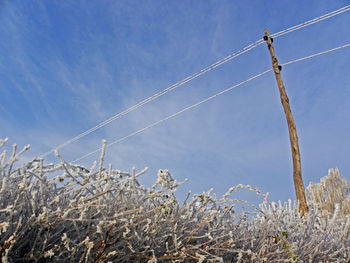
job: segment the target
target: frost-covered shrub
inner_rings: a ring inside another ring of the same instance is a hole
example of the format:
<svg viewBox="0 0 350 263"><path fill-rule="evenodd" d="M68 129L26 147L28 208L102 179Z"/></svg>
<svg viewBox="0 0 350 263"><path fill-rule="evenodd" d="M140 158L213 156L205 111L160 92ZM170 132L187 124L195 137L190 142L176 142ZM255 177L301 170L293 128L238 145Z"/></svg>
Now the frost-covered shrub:
<svg viewBox="0 0 350 263"><path fill-rule="evenodd" d="M340 176L339 170L337 169L329 169L328 176L321 177L320 183L310 183L307 188L306 192L308 203L313 204L323 212L325 216L329 217L333 215L337 206L339 211L336 212L342 216L350 214L350 185L345 178Z"/></svg>
<svg viewBox="0 0 350 263"><path fill-rule="evenodd" d="M232 188L219 200L211 190L202 194L188 195L183 204L179 204L174 195L175 190L184 182L177 182L167 170L159 170L157 182L149 189L139 184L137 178L146 172L146 168L138 173L133 168L130 174L113 169L111 165L107 169L103 168L103 152L98 167L96 161L90 169L68 163L57 153L59 164L46 164L41 160L35 158L21 167L14 166L23 151L17 154L15 146L12 154L8 159L6 151L0 154L0 259L4 262L194 262L346 262L350 260L349 215L324 218L312 205L306 219L301 219L296 207L291 201L287 204L270 203L265 194L250 186L238 185ZM258 207L243 201L230 198L232 192L242 188L256 192L262 199L263 203ZM246 209L238 211L237 204L245 205ZM4 144L6 140L1 140L0 147Z"/></svg>

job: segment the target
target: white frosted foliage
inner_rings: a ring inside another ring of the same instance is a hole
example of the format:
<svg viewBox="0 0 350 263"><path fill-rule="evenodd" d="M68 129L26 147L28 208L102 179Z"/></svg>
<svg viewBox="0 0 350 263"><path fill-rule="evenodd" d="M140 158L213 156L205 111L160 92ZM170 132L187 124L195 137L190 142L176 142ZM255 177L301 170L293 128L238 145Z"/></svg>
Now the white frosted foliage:
<svg viewBox="0 0 350 263"><path fill-rule="evenodd" d="M286 203L268 201L268 195L249 185L240 184L232 187L221 198L217 198L213 189L200 194L188 195L183 203L179 204L174 193L185 181L179 183L167 169L159 170L157 180L150 189L139 184L138 177L146 173L148 168L139 171L133 167L130 173L114 169L110 163L107 169L103 166L106 146L103 146L99 162L94 162L90 169L74 164L69 163L56 151L58 162L54 164L47 164L41 159L35 159L16 168L16 163L22 154L28 147L17 153L17 146L14 144L12 153L8 156L6 151L0 152L0 254L2 262L31 262L36 259L40 262L350 262L350 247L349 184L340 174L337 169L333 169L317 184L311 183L306 192L310 210L305 219L300 217L295 201L290 200ZM230 198L232 193L241 189L254 192L262 202L258 207L243 200ZM0 148L7 140L0 140Z"/></svg>

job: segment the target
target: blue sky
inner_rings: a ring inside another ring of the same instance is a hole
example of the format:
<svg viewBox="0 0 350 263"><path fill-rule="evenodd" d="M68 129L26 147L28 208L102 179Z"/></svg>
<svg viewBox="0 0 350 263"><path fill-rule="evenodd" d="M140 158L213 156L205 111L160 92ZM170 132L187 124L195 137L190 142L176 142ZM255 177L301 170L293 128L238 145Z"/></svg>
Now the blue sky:
<svg viewBox="0 0 350 263"><path fill-rule="evenodd" d="M0 138L9 137L8 149L15 142L21 147L30 143L31 149L24 155L24 161L38 156L69 139L228 55L261 38L265 28L274 33L345 6L349 1L301 0L269 1L17 1L5 1L0 4ZM219 197L231 186L238 184L250 184L269 194L272 200L295 199L288 131L273 72L265 75L142 133L109 148L106 154L106 164L112 163L114 168L129 171L134 166L139 170L147 166L151 169L140 181L149 187L155 180L158 169L168 169L177 180L190 179L178 192L180 200L190 189L194 194L213 188ZM350 106L350 47L335 52L284 67L282 73L296 124L301 151L302 173L305 186L327 174L329 168L338 167L342 175L349 180L350 168L350 124L349 120ZM272 67L267 47L263 44L249 52L215 69L60 150L66 160L71 161L100 147L103 138L110 142L118 139L265 70ZM280 63L350 43L350 12L345 13L275 39L274 46ZM90 167L97 154L80 161L82 165ZM242 198L255 202L255 196L240 192ZM46 162L58 162L54 155L46 157Z"/></svg>

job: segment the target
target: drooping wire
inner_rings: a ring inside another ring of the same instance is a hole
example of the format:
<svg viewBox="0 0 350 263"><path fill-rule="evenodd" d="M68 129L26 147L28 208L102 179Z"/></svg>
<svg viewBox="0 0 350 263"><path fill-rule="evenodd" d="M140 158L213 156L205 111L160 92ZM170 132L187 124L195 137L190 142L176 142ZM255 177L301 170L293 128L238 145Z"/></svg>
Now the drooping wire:
<svg viewBox="0 0 350 263"><path fill-rule="evenodd" d="M197 72L159 92L143 100L131 107L119 113L104 121L72 138L41 155L40 158L43 158L54 152L54 151L62 148L99 129L115 120L148 103L173 90L198 77L223 64L253 49L263 43L264 41L261 39L245 47L238 51L233 53L228 56ZM278 32L271 35L271 37L278 37L300 29L311 25L327 19L345 12L350 10L350 4L344 7L321 16L292 27L283 30Z"/></svg>
<svg viewBox="0 0 350 263"><path fill-rule="evenodd" d="M160 124L163 122L168 120L176 116L185 112L186 111L198 106L215 98L227 92L248 82L264 75L273 70L272 69L268 69L233 86L229 88L215 94L201 101L191 105L167 117L153 123L143 128L131 133L130 134L110 143L105 146L108 147L121 142L127 139L144 131ZM283 66L288 65L308 59L328 53L350 46L350 43L344 45L317 53L297 59L281 64L279 65ZM102 147L95 150L76 159L71 163L75 163L102 150Z"/></svg>

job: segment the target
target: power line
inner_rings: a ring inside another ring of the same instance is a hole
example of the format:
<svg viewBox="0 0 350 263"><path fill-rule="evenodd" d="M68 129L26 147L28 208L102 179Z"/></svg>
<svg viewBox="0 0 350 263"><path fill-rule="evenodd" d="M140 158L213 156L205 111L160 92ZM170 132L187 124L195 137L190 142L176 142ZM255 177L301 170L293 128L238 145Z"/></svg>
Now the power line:
<svg viewBox="0 0 350 263"><path fill-rule="evenodd" d="M286 34L300 29L322 21L330 18L345 12L350 10L350 5L348 5L336 10L326 14L310 20L297 25L283 30L278 32L271 35L271 37L277 38L278 37Z"/></svg>
<svg viewBox="0 0 350 263"><path fill-rule="evenodd" d="M246 83L263 75L273 70L269 69L250 78L246 80L241 82L238 84L220 92L213 95L203 100L185 108L165 118L151 124L126 136L119 139L107 145L107 147L109 147L137 134L142 132L157 125L178 115L184 112L210 100L229 91ZM102 148L100 148L83 156L73 161L73 163L83 159L95 153L99 152Z"/></svg>
<svg viewBox="0 0 350 263"><path fill-rule="evenodd" d="M144 131L160 124L163 122L168 120L188 110L198 106L219 96L227 92L248 82L264 75L273 70L269 69L264 71L237 84L231 87L213 95L201 101L191 105L169 116L151 124L147 126L117 140L111 143L106 145L106 148L123 141L127 139ZM318 56L344 48L350 46L350 43L331 49L327 50L297 59L281 64L281 66L289 65L298 62ZM94 154L102 150L102 147L95 150L76 159L71 163L74 163Z"/></svg>
<svg viewBox="0 0 350 263"><path fill-rule="evenodd" d="M197 72L159 92L143 100L131 107L117 114L80 134L69 140L59 145L45 153L40 156L40 158L44 158L53 152L70 144L93 132L117 119L142 106L177 88L194 79L225 63L253 49L258 46L264 42L263 40L259 40L245 47L238 51L233 53L228 56ZM271 35L273 37L278 37L311 25L327 19L345 12L350 10L350 4L344 7L321 16L289 28L283 30Z"/></svg>
<svg viewBox="0 0 350 263"><path fill-rule="evenodd" d="M283 66L291 64L298 62L315 57L321 55L334 51L350 46L350 42L349 44L347 44L331 49L317 53L301 58L297 59L281 64L279 65Z"/></svg>
<svg viewBox="0 0 350 263"><path fill-rule="evenodd" d="M198 77L223 64L249 51L265 42L263 40L259 40L222 59L203 69L196 73L191 75L184 79L153 95L143 100L131 107L121 112L102 122L88 130L65 142L59 145L45 153L40 156L40 158L44 158L53 152L70 144L91 133L104 126L136 109L150 102L171 91Z"/></svg>

